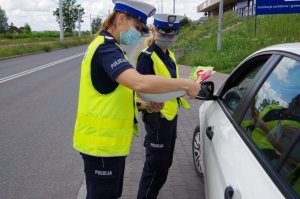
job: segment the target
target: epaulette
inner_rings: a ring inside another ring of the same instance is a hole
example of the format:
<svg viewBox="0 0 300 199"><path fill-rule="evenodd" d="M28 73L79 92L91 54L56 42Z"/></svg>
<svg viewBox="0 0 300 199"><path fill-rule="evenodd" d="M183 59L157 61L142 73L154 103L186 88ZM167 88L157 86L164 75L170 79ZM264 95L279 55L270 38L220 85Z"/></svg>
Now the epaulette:
<svg viewBox="0 0 300 199"><path fill-rule="evenodd" d="M146 53L144 54L150 55L153 53L147 50L143 52Z"/></svg>
<svg viewBox="0 0 300 199"><path fill-rule="evenodd" d="M105 42L111 43L115 43L115 39L112 37L108 36L104 36L105 40Z"/></svg>
<svg viewBox="0 0 300 199"><path fill-rule="evenodd" d="M105 36L105 38L109 40L113 40L114 38L109 36Z"/></svg>
<svg viewBox="0 0 300 199"><path fill-rule="evenodd" d="M144 51L143 52L144 55L151 57L153 51L150 49L149 51L149 48Z"/></svg>

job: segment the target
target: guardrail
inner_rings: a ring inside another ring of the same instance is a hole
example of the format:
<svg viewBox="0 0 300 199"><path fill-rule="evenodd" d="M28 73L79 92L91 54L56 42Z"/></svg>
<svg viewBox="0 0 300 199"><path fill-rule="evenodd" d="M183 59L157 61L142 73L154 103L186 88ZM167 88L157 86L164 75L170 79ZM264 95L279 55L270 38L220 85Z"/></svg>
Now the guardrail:
<svg viewBox="0 0 300 199"><path fill-rule="evenodd" d="M236 12L236 16L239 16L244 18L245 17L254 16L256 11L255 6L257 5L253 4L255 5L247 6L240 8L236 9L235 14Z"/></svg>

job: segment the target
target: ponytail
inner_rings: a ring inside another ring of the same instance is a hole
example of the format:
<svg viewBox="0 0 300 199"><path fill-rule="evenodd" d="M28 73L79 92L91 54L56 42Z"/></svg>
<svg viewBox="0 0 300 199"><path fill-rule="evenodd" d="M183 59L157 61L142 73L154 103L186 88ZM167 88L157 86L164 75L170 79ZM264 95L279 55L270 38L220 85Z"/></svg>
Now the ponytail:
<svg viewBox="0 0 300 199"><path fill-rule="evenodd" d="M114 26L115 19L118 12L114 11L104 20L101 27L96 34L96 36L98 36L100 32L104 30L108 30L113 24Z"/></svg>
<svg viewBox="0 0 300 199"><path fill-rule="evenodd" d="M151 28L149 32L150 32L150 34L148 38L147 37L144 43L146 47L148 47L152 45L155 41L154 34L155 28Z"/></svg>
<svg viewBox="0 0 300 199"><path fill-rule="evenodd" d="M155 41L154 35L151 33L150 32L150 36L147 38L146 39L144 43L146 47L148 47L152 45Z"/></svg>

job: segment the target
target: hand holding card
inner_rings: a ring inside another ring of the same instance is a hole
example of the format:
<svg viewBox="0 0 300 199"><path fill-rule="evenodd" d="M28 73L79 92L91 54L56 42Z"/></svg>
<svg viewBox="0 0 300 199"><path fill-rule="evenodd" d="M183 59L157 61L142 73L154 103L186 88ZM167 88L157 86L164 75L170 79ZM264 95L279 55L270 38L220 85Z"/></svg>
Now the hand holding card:
<svg viewBox="0 0 300 199"><path fill-rule="evenodd" d="M204 80L208 78L214 73L216 72L212 69L214 68L210 66L194 66L192 69L192 71L189 76L191 80L193 80L199 83L203 82Z"/></svg>

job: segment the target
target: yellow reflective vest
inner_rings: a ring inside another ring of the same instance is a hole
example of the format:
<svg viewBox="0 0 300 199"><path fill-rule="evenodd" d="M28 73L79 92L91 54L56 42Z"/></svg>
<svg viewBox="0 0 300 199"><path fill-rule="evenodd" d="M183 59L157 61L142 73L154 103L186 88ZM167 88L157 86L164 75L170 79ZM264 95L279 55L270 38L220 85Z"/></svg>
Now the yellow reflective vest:
<svg viewBox="0 0 300 199"><path fill-rule="evenodd" d="M278 154L280 154L280 152L274 148L266 134L262 129L256 126L253 120L244 120L241 125L245 130L251 126L252 126L253 130L251 133L251 138L260 149L269 149L273 150ZM259 117L262 118L270 111L279 110L283 109L283 107L279 105L273 104L271 104L267 106L259 113ZM281 125L287 125L294 128L300 128L300 123L297 121L292 120L288 119L280 119ZM274 136L274 131L279 122L279 117L278 120L267 121L265 122L268 127L272 131L270 131Z"/></svg>
<svg viewBox="0 0 300 199"><path fill-rule="evenodd" d="M177 113L180 104L181 105L186 109L190 109L190 106L187 101L183 98L176 98L165 102L163 109L159 112L169 121L173 120ZM153 61L153 66L155 74L155 75L163 77L171 78L171 75L167 67L155 52L151 52L151 58ZM168 49L170 58L173 60L176 66L176 78L179 78L179 69L177 63L176 65L176 60L174 54L169 50ZM137 55L137 59L139 56L142 52L146 52L147 49L145 49Z"/></svg>
<svg viewBox="0 0 300 199"><path fill-rule="evenodd" d="M137 111L135 104L135 95L133 91L121 84L112 92L108 94L102 94L97 91L92 84L91 73L91 62L95 52L99 45L103 44L105 40L104 36L98 36L89 46L82 63L81 70L80 85L78 107L73 140L73 145L75 149L82 153L94 156L102 157L125 156L129 154L132 137L133 132L137 135L137 126L134 121L135 114ZM117 43L116 45L122 50L120 46ZM128 59L124 53L125 58Z"/></svg>
<svg viewBox="0 0 300 199"><path fill-rule="evenodd" d="M297 163L296 167L288 174L287 179L290 185L291 183L292 187L296 193L297 193L299 197L300 195L300 175L299 177L300 169L300 163Z"/></svg>

